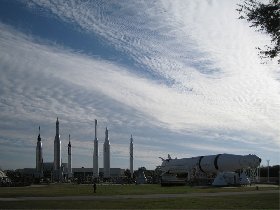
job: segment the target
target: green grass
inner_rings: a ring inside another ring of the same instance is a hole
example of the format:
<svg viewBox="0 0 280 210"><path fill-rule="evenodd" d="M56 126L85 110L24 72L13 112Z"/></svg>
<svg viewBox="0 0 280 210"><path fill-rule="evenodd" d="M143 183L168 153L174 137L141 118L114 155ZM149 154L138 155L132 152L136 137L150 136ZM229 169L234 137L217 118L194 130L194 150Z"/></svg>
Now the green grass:
<svg viewBox="0 0 280 210"><path fill-rule="evenodd" d="M159 185L97 185L97 193L93 194L93 187L90 185L63 184L52 184L48 185L39 187L4 187L0 188L0 197L26 197L30 196L34 197L47 196L55 196L86 195L132 195L155 194L181 194L193 192L232 192L249 191L256 189L253 187L223 188L215 188L211 187L205 188L200 188L187 186L167 187L162 187ZM276 189L280 188L271 187L273 188L265 187L266 188L259 187L259 190Z"/></svg>
<svg viewBox="0 0 280 210"><path fill-rule="evenodd" d="M164 198L162 199L138 199L106 200L84 201L29 201L7 202L0 202L0 208L3 209L15 208L26 209L43 209L41 208L48 209L60 208L67 209L113 209L279 209L279 194L259 194L257 195L244 195L208 197L175 198L169 199Z"/></svg>
<svg viewBox="0 0 280 210"><path fill-rule="evenodd" d="M110 209L189 209L187 208L196 209L279 209L279 193L272 193L270 194L233 195L231 196L206 196L200 197L168 198L137 198L123 199L115 200L117 199L73 201L52 200L44 201L10 201L0 202L0 209L18 208L23 209L52 209L57 208L70 209L99 209L103 208ZM207 188L185 186L173 187L162 187L159 185L97 185L97 193L93 193L93 187L89 185L63 184L52 184L50 185L35 187L13 187L9 188L5 187L0 188L0 197L16 197L43 196L47 197L70 196L75 196L90 195L95 196L126 195L164 194L178 194L199 193L230 192L256 191L255 187L220 188L206 187ZM269 187L265 187L259 186L259 191L273 189L279 191L279 186Z"/></svg>

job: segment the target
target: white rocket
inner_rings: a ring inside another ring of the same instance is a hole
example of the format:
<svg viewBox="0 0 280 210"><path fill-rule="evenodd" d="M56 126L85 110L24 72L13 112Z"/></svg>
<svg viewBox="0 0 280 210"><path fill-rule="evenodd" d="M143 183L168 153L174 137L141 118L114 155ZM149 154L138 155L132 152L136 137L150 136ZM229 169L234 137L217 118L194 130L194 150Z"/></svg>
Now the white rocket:
<svg viewBox="0 0 280 210"><path fill-rule="evenodd" d="M59 170L61 165L61 144L59 130L59 122L57 117L56 126L56 135L54 141L54 170Z"/></svg>
<svg viewBox="0 0 280 210"><path fill-rule="evenodd" d="M163 162L161 166L163 182L165 177L167 178L171 175L182 174L187 174L189 179L192 174L196 173L212 175L222 175L215 178L219 178L227 173L231 172L231 173L235 172L239 170L250 169L256 169L260 165L261 159L255 155L245 155L223 154L216 155L202 156L197 157L177 159L172 159L168 154L168 159L161 158ZM236 183L238 183L238 178L234 177ZM218 182L215 179L214 182Z"/></svg>
<svg viewBox="0 0 280 210"><path fill-rule="evenodd" d="M216 173L226 171L235 171L240 169L249 168L255 168L259 166L261 159L255 155L249 155L241 156L243 155L225 154L220 154L216 155L202 156L197 157L177 159L170 159L170 155L168 159L162 159L163 161L161 166L161 170L165 172L172 173L188 172L197 166L200 171L204 173Z"/></svg>
<svg viewBox="0 0 280 210"><path fill-rule="evenodd" d="M130 144L130 168L131 178L133 178L133 140L132 135L131 133Z"/></svg>
<svg viewBox="0 0 280 210"><path fill-rule="evenodd" d="M93 177L96 178L99 176L98 160L98 146L97 131L97 121L95 118L95 134L94 145L93 160Z"/></svg>
<svg viewBox="0 0 280 210"><path fill-rule="evenodd" d="M69 133L69 137L68 150L68 168L67 166L68 170L68 178L72 177L72 156L71 152L72 154L71 148L70 135Z"/></svg>
<svg viewBox="0 0 280 210"><path fill-rule="evenodd" d="M105 135L105 139L103 147L103 155L104 159L103 157L104 163L104 177L106 178L110 177L110 147L109 136L107 126L106 128Z"/></svg>
<svg viewBox="0 0 280 210"><path fill-rule="evenodd" d="M39 134L37 140L36 155L36 171L38 172L42 172L43 157L42 144L41 138L40 135L40 125L39 127Z"/></svg>

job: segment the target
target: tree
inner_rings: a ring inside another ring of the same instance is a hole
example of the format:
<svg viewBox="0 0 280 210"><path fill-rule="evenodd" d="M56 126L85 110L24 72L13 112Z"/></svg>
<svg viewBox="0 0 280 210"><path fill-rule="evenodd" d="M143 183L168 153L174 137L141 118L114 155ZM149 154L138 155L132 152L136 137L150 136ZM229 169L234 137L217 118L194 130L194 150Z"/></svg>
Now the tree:
<svg viewBox="0 0 280 210"><path fill-rule="evenodd" d="M131 178L131 173L129 169L126 169L124 172L124 174L128 179Z"/></svg>
<svg viewBox="0 0 280 210"><path fill-rule="evenodd" d="M245 0L243 4L238 4L239 8L237 10L240 15L239 19L244 19L251 23L250 27L255 27L259 31L264 32L270 35L271 39L271 46L266 45L263 50L258 46L259 54L261 58L268 58L272 59L280 56L280 0L269 0L269 3L265 4L257 0ZM278 58L278 64L280 64L280 58Z"/></svg>

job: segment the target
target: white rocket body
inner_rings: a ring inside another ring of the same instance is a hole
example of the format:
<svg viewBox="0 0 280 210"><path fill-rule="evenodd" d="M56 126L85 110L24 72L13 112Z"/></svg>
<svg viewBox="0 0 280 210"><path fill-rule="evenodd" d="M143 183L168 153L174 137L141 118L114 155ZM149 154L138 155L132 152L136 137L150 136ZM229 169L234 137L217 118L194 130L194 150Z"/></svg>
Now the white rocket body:
<svg viewBox="0 0 280 210"><path fill-rule="evenodd" d="M59 170L61 165L61 144L59 130L59 122L57 117L56 126L56 135L54 141L54 170Z"/></svg>
<svg viewBox="0 0 280 210"><path fill-rule="evenodd" d="M97 120L95 120L95 134L94 145L93 160L93 177L95 178L99 177L98 159L98 146L97 131Z"/></svg>
<svg viewBox="0 0 280 210"><path fill-rule="evenodd" d="M69 136L68 151L68 177L72 177L72 152L70 138L70 134Z"/></svg>
<svg viewBox="0 0 280 210"><path fill-rule="evenodd" d="M255 155L245 155L221 154L216 155L202 156L197 157L177 159L172 159L170 158L162 161L161 169L163 172L176 173L180 173L187 172L198 166L201 172L210 173L215 173L227 171L235 171L241 169L252 168L256 168L259 166L261 159Z"/></svg>
<svg viewBox="0 0 280 210"><path fill-rule="evenodd" d="M255 155L246 155L242 156L242 155L221 154L220 155L204 156L201 160L199 164L201 168L200 169L206 173L212 173L230 171L234 171L242 169L252 168L256 168L260 165L261 159Z"/></svg>
<svg viewBox="0 0 280 210"><path fill-rule="evenodd" d="M40 135L40 126L39 128L39 134L37 139L36 154L36 171L38 172L42 172L43 155L42 144L42 143Z"/></svg>
<svg viewBox="0 0 280 210"><path fill-rule="evenodd" d="M255 155L243 155L221 154L216 155L212 155L196 157L188 158L176 159L172 159L168 154L168 159L162 159L162 163L161 167L162 173L161 178L162 176L161 183L163 185L178 184L186 184L186 179L180 179L178 175L181 174L187 177L187 180L190 181L200 177L202 178L209 175L217 175L212 184L213 185L218 186L235 185L250 184L251 182L250 178L245 174L244 170L250 169L251 172L255 171L260 164L261 163L261 159ZM239 170L243 170L242 174L236 172ZM256 178L252 177L252 181Z"/></svg>
<svg viewBox="0 0 280 210"><path fill-rule="evenodd" d="M104 165L104 176L105 178L109 178L110 176L110 147L109 136L107 126L106 128L105 135L105 139L103 147L103 155L104 159L103 157Z"/></svg>
<svg viewBox="0 0 280 210"><path fill-rule="evenodd" d="M133 139L131 134L130 143L130 168L131 178L133 178Z"/></svg>

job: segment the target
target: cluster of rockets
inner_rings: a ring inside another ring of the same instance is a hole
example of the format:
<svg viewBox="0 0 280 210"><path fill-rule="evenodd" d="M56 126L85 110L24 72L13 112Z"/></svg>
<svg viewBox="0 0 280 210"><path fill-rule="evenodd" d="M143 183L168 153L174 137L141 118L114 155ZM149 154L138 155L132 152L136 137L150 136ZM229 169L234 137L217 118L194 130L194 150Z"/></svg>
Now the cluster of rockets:
<svg viewBox="0 0 280 210"><path fill-rule="evenodd" d="M57 117L56 126L56 133L54 141L54 155L53 170L56 171L61 169L62 162L61 159L61 143L59 131L59 122ZM110 151L109 132L106 126L105 137L105 139L103 147L104 175L105 179L110 177ZM98 149L97 126L97 121L95 118L95 137L94 141L93 164L93 177L95 178L99 177L98 154ZM43 160L43 156L42 143L40 135L40 126L39 128L39 134L37 139L36 156L36 168L37 172L42 172ZM72 154L71 146L70 135L69 133L68 154L68 161L67 172L71 177L72 171ZM130 143L130 167L131 177L133 174L133 139L131 134Z"/></svg>
<svg viewBox="0 0 280 210"><path fill-rule="evenodd" d="M103 160L104 166L103 164L104 170L104 176L105 178L109 178L110 176L110 147L109 136L107 127L106 126L105 135L105 139L103 147ZM98 147L97 128L97 121L95 118L95 137L94 142L93 161L93 177L95 178L99 177L98 157ZM131 177L133 174L133 139L131 134L130 143L130 169Z"/></svg>

